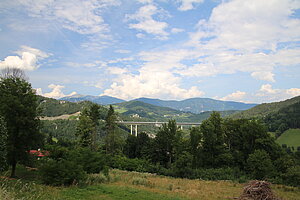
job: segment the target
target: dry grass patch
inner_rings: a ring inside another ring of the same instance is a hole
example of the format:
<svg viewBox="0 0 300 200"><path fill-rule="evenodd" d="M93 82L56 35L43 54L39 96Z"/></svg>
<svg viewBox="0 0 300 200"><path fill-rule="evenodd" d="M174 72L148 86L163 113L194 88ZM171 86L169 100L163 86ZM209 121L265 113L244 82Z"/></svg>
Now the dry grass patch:
<svg viewBox="0 0 300 200"><path fill-rule="evenodd" d="M120 170L112 170L111 174L117 181L111 184L122 186L126 186L146 190L151 192L169 195L177 196L186 199L216 200L217 199L233 199L238 197L243 193L244 184L235 183L231 181L213 181L195 180L176 178L155 175L155 174L122 171ZM271 187L275 194L285 200L300 200L300 188L276 185L272 185Z"/></svg>

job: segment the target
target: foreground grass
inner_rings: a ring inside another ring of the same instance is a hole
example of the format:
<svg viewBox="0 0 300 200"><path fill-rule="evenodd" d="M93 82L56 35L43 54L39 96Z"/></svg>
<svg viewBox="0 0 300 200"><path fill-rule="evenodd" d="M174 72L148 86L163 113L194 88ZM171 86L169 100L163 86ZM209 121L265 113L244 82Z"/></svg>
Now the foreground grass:
<svg viewBox="0 0 300 200"><path fill-rule="evenodd" d="M280 145L285 144L290 147L294 147L295 151L299 145L300 147L300 129L290 129L286 131L276 140Z"/></svg>
<svg viewBox="0 0 300 200"><path fill-rule="evenodd" d="M44 200L73 200L77 199L92 200L98 199L117 200L129 200L133 199L146 200L178 200L201 199L201 200L230 199L240 196L244 185L230 181L213 181L193 180L167 177L146 173L129 172L118 170L111 170L109 179L103 183L93 183L92 185L84 184L79 186L61 187L56 187L46 186L39 183L34 172L27 172L23 169L19 169L21 179L9 179L2 176L0 179L0 199L9 200L19 199L28 200L33 200L37 199ZM276 195L286 200L300 200L300 188L291 187L279 185L273 185L272 188Z"/></svg>

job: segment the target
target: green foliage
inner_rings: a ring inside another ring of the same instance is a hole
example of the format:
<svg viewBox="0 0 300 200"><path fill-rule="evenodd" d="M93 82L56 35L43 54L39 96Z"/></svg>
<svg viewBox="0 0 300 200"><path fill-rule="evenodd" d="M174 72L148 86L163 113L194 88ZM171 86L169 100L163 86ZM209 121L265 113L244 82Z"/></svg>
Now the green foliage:
<svg viewBox="0 0 300 200"><path fill-rule="evenodd" d="M253 154L250 154L248 159L247 160L247 164L246 168L248 172L251 176L252 178L262 180L272 176L274 172L274 167L270 158L270 157L266 151L260 150L255 150Z"/></svg>
<svg viewBox="0 0 300 200"><path fill-rule="evenodd" d="M41 115L44 116L51 117L58 116L66 114L72 114L80 111L84 109L85 108L89 107L92 103L87 101L77 103L67 102L69 101L57 100L40 96L38 96L38 107L40 111L41 109Z"/></svg>
<svg viewBox="0 0 300 200"><path fill-rule="evenodd" d="M94 124L92 120L87 114L86 112L82 112L80 116L79 115L79 120L78 124L76 128L76 134L78 138L79 136L79 145L83 147L90 147L92 143L92 134L96 131L96 127L94 127Z"/></svg>
<svg viewBox="0 0 300 200"><path fill-rule="evenodd" d="M154 142L155 150L153 156L153 158L154 162L158 162L164 166L166 167L170 167L171 163L172 163L176 160L176 156L180 154L180 144L182 140L182 134L180 130L178 128L175 120L169 120L168 124L163 124L162 126L159 130L157 134Z"/></svg>
<svg viewBox="0 0 300 200"><path fill-rule="evenodd" d="M110 105L107 115L105 119L106 124L105 125L106 136L105 137L105 142L106 152L110 154L115 154L121 152L122 143L123 143L122 139L120 136L120 134L117 128L116 119L117 121L117 116L112 106Z"/></svg>
<svg viewBox="0 0 300 200"><path fill-rule="evenodd" d="M78 125L78 120L64 120L60 119L58 120L42 120L41 123L41 132L46 134L48 136L48 140L52 140L52 137L54 137L58 139L59 140L68 140L75 141L76 137L75 132L76 132L76 128Z"/></svg>
<svg viewBox="0 0 300 200"><path fill-rule="evenodd" d="M248 110L237 113L232 115L231 117L235 119L244 118L248 119L253 118L257 118L255 117L261 118L265 117L265 116L277 113L279 110L283 108L291 105L300 101L300 96L298 96L284 101L271 103L266 103L258 105Z"/></svg>
<svg viewBox="0 0 300 200"><path fill-rule="evenodd" d="M8 137L6 128L4 120L0 116L0 172L6 170L8 166L7 163L7 137Z"/></svg>
<svg viewBox="0 0 300 200"><path fill-rule="evenodd" d="M292 186L299 187L300 185L300 166L298 165L299 166L294 166L287 169L287 171L283 176L284 183Z"/></svg>
<svg viewBox="0 0 300 200"><path fill-rule="evenodd" d="M8 149L8 161L11 166L12 164L12 172L11 176L15 176L15 169L17 162L26 158L26 152L32 148L36 148L42 145L42 135L39 131L39 121L37 117L38 113L37 112L37 97L31 86L28 82L23 79L16 77L11 76L8 78L0 78L0 113L4 118L6 124L8 135L8 141L7 145Z"/></svg>
<svg viewBox="0 0 300 200"><path fill-rule="evenodd" d="M78 149L72 150L68 152L68 160L70 160L74 161L77 165L81 165L82 166L84 171L87 173L91 174L92 173L98 173L104 169L107 163L106 162L106 155L102 153L93 151L89 148L80 148Z"/></svg>
<svg viewBox="0 0 300 200"><path fill-rule="evenodd" d="M51 160L51 159L47 161L40 167L40 175L41 179L44 184L52 185L56 186L65 185L77 184L86 179L86 175L81 165L77 165L75 162L63 159L58 161L56 160Z"/></svg>
<svg viewBox="0 0 300 200"><path fill-rule="evenodd" d="M135 158L136 159L130 159L124 156L116 155L112 157L111 156L109 163L110 167L120 169L129 171L148 172L154 172L154 167L149 161Z"/></svg>
<svg viewBox="0 0 300 200"><path fill-rule="evenodd" d="M147 134L143 132L139 134L137 135L139 136L128 135L127 139L126 139L123 151L125 155L129 157L130 158L148 158L151 153L151 140Z"/></svg>

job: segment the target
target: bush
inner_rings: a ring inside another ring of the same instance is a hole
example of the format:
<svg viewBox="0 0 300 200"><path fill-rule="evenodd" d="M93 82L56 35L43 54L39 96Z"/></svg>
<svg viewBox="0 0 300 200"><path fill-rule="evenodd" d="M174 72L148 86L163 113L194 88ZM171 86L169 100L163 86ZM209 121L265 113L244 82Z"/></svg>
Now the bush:
<svg viewBox="0 0 300 200"><path fill-rule="evenodd" d="M205 180L236 180L241 175L237 175L237 173L235 169L229 168L217 168L205 169L201 168L203 169L195 169L194 172L194 178L197 178Z"/></svg>
<svg viewBox="0 0 300 200"><path fill-rule="evenodd" d="M246 169L252 178L262 180L267 178L272 177L272 176L274 172L274 167L271 160L269 155L266 151L262 150L254 150L256 151L252 154L250 154L248 159L247 160L247 164Z"/></svg>
<svg viewBox="0 0 300 200"><path fill-rule="evenodd" d="M78 164L76 165L80 165L82 166L84 171L90 174L93 173L93 174L98 173L103 170L106 164L106 155L99 152L95 152L88 148L78 148L80 149L69 151L68 154L68 160L71 160Z"/></svg>
<svg viewBox="0 0 300 200"><path fill-rule="evenodd" d="M105 175L101 173L99 174L89 174L86 180L86 183L89 185L99 184L109 182L109 178L110 180L109 176L105 176Z"/></svg>
<svg viewBox="0 0 300 200"><path fill-rule="evenodd" d="M284 184L290 185L292 186L299 187L300 185L300 166L294 166L290 168L289 168L285 174L283 174L283 178Z"/></svg>
<svg viewBox="0 0 300 200"><path fill-rule="evenodd" d="M123 170L131 171L144 172L150 172L150 173L155 171L154 166L147 161L145 160L134 158L136 159L130 159L126 157L122 156L115 156L111 158L110 162L110 166L113 168L117 168Z"/></svg>
<svg viewBox="0 0 300 200"><path fill-rule="evenodd" d="M81 165L77 165L75 162L62 159L58 161L54 160L49 160L44 163L41 167L40 170L40 174L42 182L45 184L57 186L63 185L67 185L76 184L86 179L86 175Z"/></svg>

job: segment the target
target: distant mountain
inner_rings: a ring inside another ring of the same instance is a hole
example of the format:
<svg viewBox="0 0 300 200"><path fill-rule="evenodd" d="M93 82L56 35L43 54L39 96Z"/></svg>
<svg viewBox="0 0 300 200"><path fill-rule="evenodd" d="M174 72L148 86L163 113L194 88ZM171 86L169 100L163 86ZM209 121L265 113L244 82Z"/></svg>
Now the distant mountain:
<svg viewBox="0 0 300 200"><path fill-rule="evenodd" d="M165 100L146 98L140 98L133 100L135 101L139 101L150 104L163 107L166 107L174 109L181 111L196 113L196 114L208 111L216 111L237 110L246 110L251 108L257 105L258 104L249 104L238 102L228 101L224 101L216 100L208 98L192 98L180 101L172 100Z"/></svg>
<svg viewBox="0 0 300 200"><path fill-rule="evenodd" d="M264 103L256 106L248 110L247 110L237 113L234 114L230 117L235 118L261 118L278 113L280 111L281 111L287 107L292 106L290 105L297 104L292 107L294 107L297 105L299 105L300 100L300 96L298 96L284 101L269 103Z"/></svg>
<svg viewBox="0 0 300 200"><path fill-rule="evenodd" d="M69 96L61 98L60 100L63 100L73 102L90 101L94 103L100 104L102 105L106 105L120 103L124 102L124 100L109 96L98 96L84 95L80 95L76 94L76 95Z"/></svg>
<svg viewBox="0 0 300 200"><path fill-rule="evenodd" d="M174 119L178 122L200 122L208 118L209 117L211 112L205 112L198 114L176 110L171 108L158 106L146 103L139 101L128 101L130 102L125 102L117 104L114 105L115 111L122 114L122 116L126 116L130 118L124 120L132 120L157 121L162 121L166 122L170 119ZM222 111L220 112L222 116L227 116L236 112L238 111Z"/></svg>

